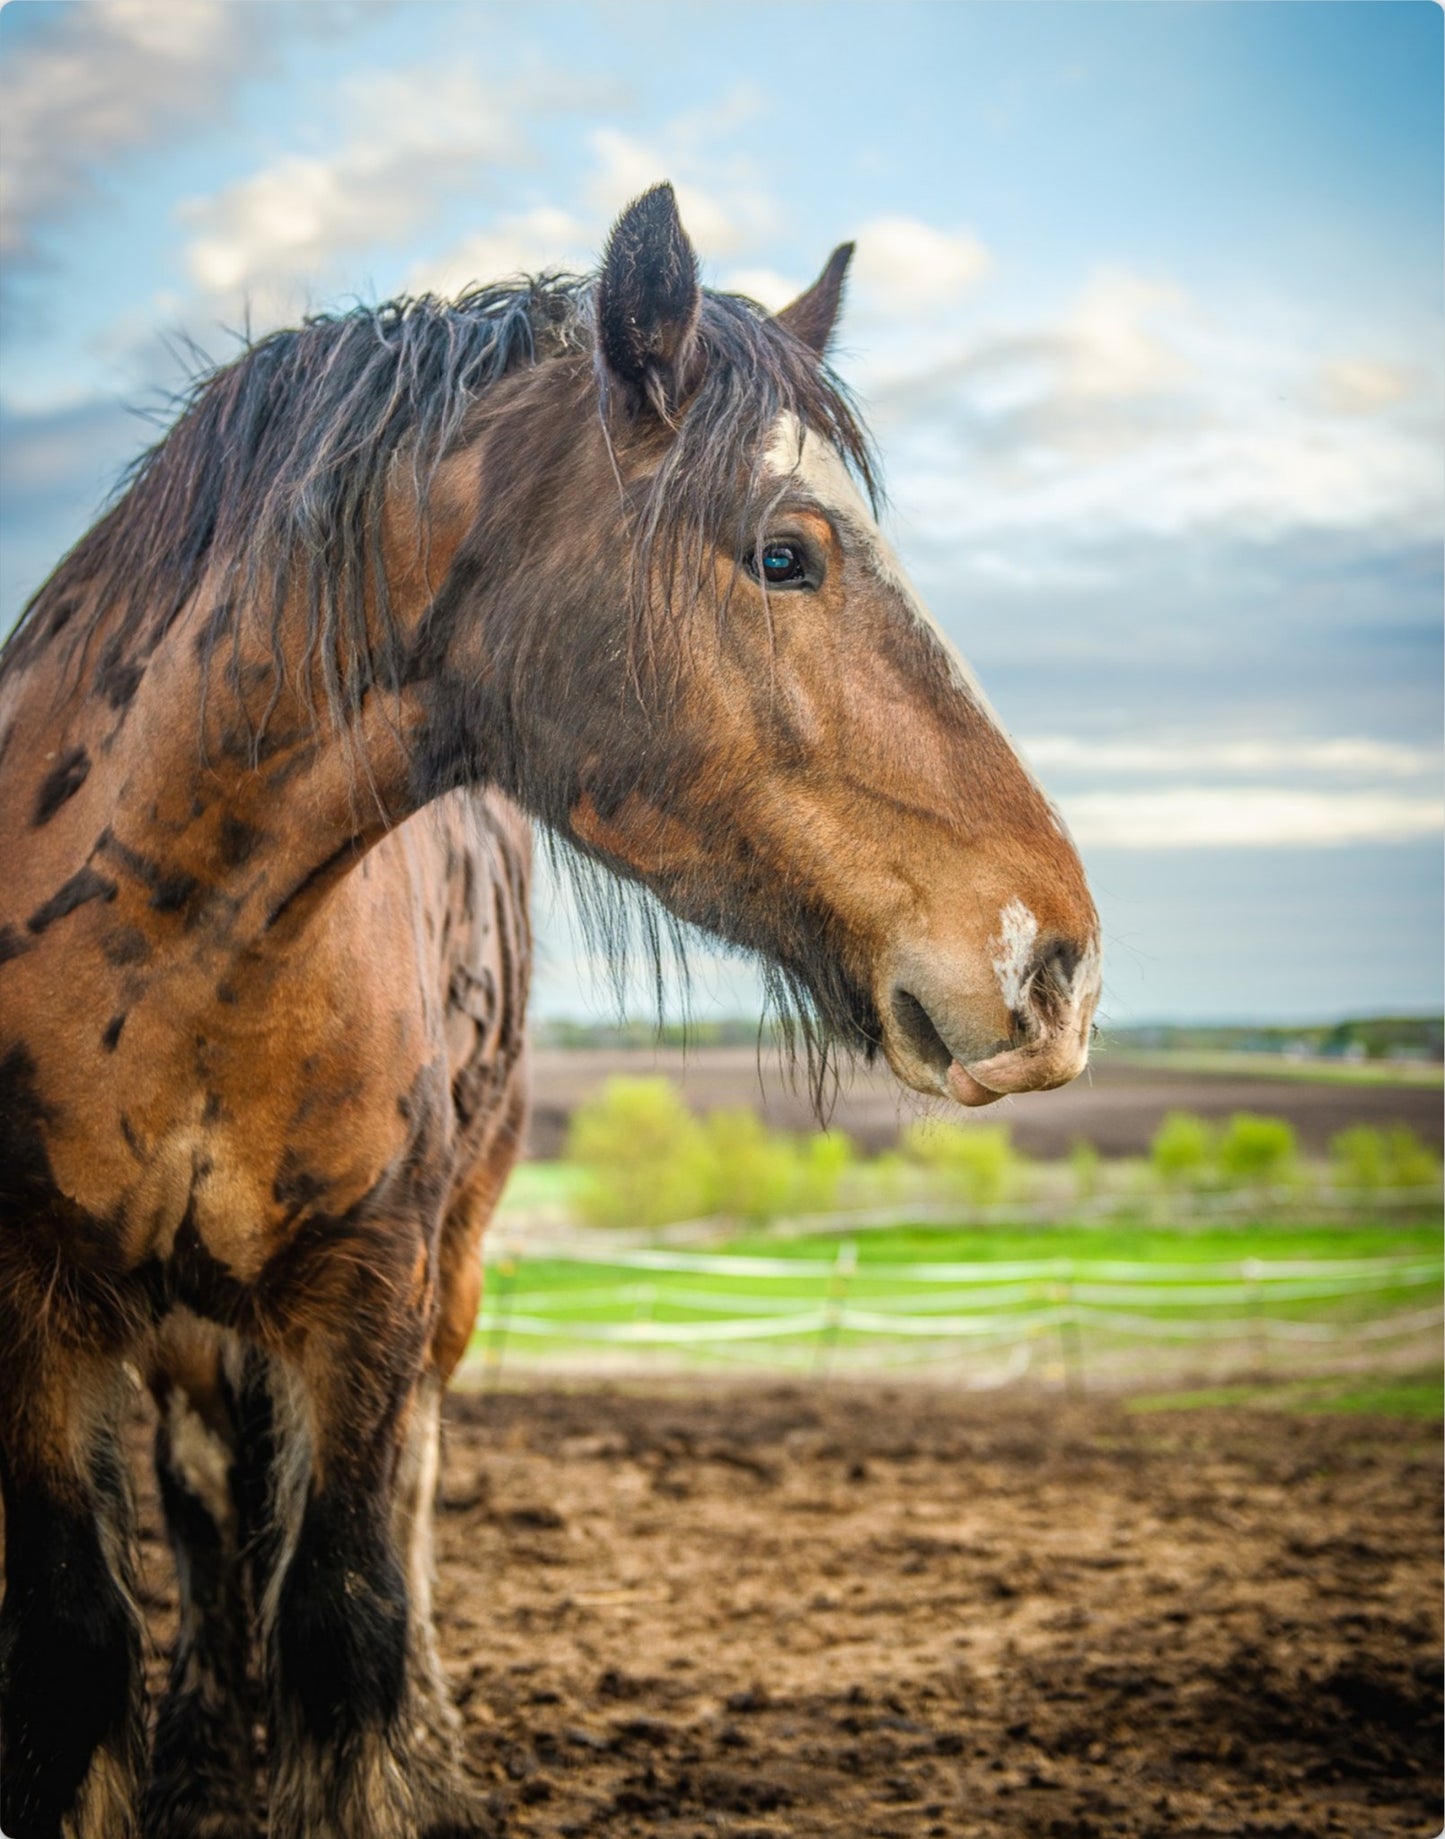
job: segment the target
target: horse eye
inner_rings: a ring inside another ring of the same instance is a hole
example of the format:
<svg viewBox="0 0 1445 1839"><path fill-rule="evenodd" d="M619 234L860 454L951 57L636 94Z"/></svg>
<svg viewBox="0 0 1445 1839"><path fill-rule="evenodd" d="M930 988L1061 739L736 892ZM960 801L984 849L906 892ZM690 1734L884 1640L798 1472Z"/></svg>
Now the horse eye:
<svg viewBox="0 0 1445 1839"><path fill-rule="evenodd" d="M789 542L772 542L749 554L744 564L752 574L770 588L795 585L807 582L807 567L804 552L799 545Z"/></svg>

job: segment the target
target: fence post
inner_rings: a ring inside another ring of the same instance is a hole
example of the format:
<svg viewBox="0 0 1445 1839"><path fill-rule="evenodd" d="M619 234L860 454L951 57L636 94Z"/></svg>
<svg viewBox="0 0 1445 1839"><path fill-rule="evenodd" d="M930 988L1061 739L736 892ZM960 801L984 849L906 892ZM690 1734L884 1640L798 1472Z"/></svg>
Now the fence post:
<svg viewBox="0 0 1445 1839"><path fill-rule="evenodd" d="M1247 1313L1250 1326L1250 1339L1253 1358L1257 1369L1264 1372L1269 1366L1269 1349L1267 1329L1263 1310L1262 1269L1259 1259L1251 1257L1241 1261L1241 1276L1247 1288Z"/></svg>
<svg viewBox="0 0 1445 1839"><path fill-rule="evenodd" d="M487 1390L494 1389L499 1384L517 1271L517 1259L508 1251L500 1257L494 1267L498 1281L495 1315L487 1349L486 1370Z"/></svg>
<svg viewBox="0 0 1445 1839"><path fill-rule="evenodd" d="M826 1377L830 1367L832 1354L840 1331L843 1309L852 1279L856 1271L858 1250L856 1242L847 1239L839 1247L829 1279L824 1304L825 1320L820 1335L815 1362L815 1372Z"/></svg>
<svg viewBox="0 0 1445 1839"><path fill-rule="evenodd" d="M1082 1394L1085 1388L1081 1330L1073 1288L1074 1270L1072 1259L1060 1259L1056 1267L1055 1302L1060 1311L1059 1327L1066 1388L1072 1394Z"/></svg>

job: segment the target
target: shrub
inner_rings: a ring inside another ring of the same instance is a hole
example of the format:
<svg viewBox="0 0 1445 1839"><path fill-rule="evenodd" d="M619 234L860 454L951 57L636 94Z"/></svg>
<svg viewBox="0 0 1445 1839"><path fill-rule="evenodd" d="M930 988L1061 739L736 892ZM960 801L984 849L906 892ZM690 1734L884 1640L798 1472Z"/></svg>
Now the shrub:
<svg viewBox="0 0 1445 1839"><path fill-rule="evenodd" d="M1338 1133L1331 1139L1330 1154L1336 1181L1342 1187L1359 1194L1372 1193L1387 1185L1385 1140L1382 1131L1368 1126L1355 1126Z"/></svg>
<svg viewBox="0 0 1445 1839"><path fill-rule="evenodd" d="M1070 1146L1069 1161L1076 1199L1083 1201L1091 1200L1099 1193L1101 1175L1101 1156L1093 1143L1083 1138L1075 1138Z"/></svg>
<svg viewBox="0 0 1445 1839"><path fill-rule="evenodd" d="M841 1184L854 1162L854 1146L851 1139L841 1130L827 1130L810 1136L802 1144L798 1159L797 1188L792 1204L801 1213L832 1211L838 1206Z"/></svg>
<svg viewBox="0 0 1445 1839"><path fill-rule="evenodd" d="M587 1222L610 1227L654 1226L704 1214L711 1203L714 1180L714 1156L704 1127L691 1115L675 1087L665 1077L614 1077L573 1114L567 1140L566 1157L584 1171L587 1178L578 1203Z"/></svg>
<svg viewBox="0 0 1445 1839"><path fill-rule="evenodd" d="M1433 1186L1440 1177L1440 1159L1406 1126L1396 1126L1386 1131L1367 1126L1355 1126L1337 1134L1331 1139L1330 1152L1336 1181L1341 1187L1358 1194L1370 1194L1383 1189Z"/></svg>
<svg viewBox="0 0 1445 1839"><path fill-rule="evenodd" d="M928 1168L944 1188L976 1206L995 1206L1005 1195L1018 1163L1006 1127L962 1126L924 1120L910 1125L903 1141L908 1155Z"/></svg>
<svg viewBox="0 0 1445 1839"><path fill-rule="evenodd" d="M717 1212L757 1223L790 1211L828 1211L837 1205L840 1182L853 1161L853 1143L841 1132L829 1131L801 1139L770 1131L752 1109L721 1109L700 1122L689 1111L676 1087L665 1077L612 1077L573 1114L564 1154L585 1176L576 1204L590 1224L611 1227L651 1227Z"/></svg>
<svg viewBox="0 0 1445 1839"><path fill-rule="evenodd" d="M1150 1160L1153 1170L1167 1187L1199 1186L1208 1174L1212 1158L1212 1133L1205 1121L1192 1113L1174 1110L1165 1117L1151 1141Z"/></svg>
<svg viewBox="0 0 1445 1839"><path fill-rule="evenodd" d="M1390 1174L1390 1185L1399 1188L1421 1188L1434 1186L1442 1178L1440 1157L1407 1126L1393 1126L1387 1133L1387 1164Z"/></svg>
<svg viewBox="0 0 1445 1839"><path fill-rule="evenodd" d="M713 1111L704 1125L712 1161L712 1207L718 1212L742 1219L758 1221L774 1218L789 1207L799 1186L799 1151L788 1137L769 1131L758 1116L746 1107Z"/></svg>
<svg viewBox="0 0 1445 1839"><path fill-rule="evenodd" d="M1267 1186L1286 1181L1294 1168L1297 1152L1295 1132L1286 1120L1247 1113L1237 1113L1232 1116L1219 1139L1216 1152L1220 1173L1229 1186Z"/></svg>

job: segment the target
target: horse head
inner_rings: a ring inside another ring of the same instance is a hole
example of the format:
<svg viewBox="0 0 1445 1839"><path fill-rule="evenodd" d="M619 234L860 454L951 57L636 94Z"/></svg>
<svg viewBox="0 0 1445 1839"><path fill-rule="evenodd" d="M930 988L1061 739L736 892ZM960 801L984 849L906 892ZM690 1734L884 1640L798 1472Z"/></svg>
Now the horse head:
<svg viewBox="0 0 1445 1839"><path fill-rule="evenodd" d="M1100 981L1099 925L1076 850L1054 808L1012 746L973 675L928 612L877 525L866 439L826 361L850 249L837 251L814 286L778 316L698 286L697 263L668 186L634 202L615 225L590 301L591 339L568 334L484 400L467 432L482 507L425 622L421 787L481 776L496 780L585 854L654 892L670 911L775 965L835 1041L883 1055L905 1085L971 1105L1068 1082L1084 1067Z"/></svg>

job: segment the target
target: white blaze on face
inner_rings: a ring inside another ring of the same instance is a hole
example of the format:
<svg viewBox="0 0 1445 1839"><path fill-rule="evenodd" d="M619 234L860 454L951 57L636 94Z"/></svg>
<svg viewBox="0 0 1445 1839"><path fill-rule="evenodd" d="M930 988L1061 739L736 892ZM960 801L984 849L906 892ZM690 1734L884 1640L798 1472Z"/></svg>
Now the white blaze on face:
<svg viewBox="0 0 1445 1839"><path fill-rule="evenodd" d="M989 943L995 953L992 964L1005 1005L1011 1013L1023 1009L1025 990L1035 943L1039 932L1039 923L1032 911L1020 900L1016 898L1009 901L1000 912L1000 934Z"/></svg>
<svg viewBox="0 0 1445 1839"><path fill-rule="evenodd" d="M805 430L791 412L782 413L775 424L765 455L765 469L778 479L796 478L836 523L843 526L864 550L875 577L895 591L913 616L932 633L949 662L956 682L999 732L1005 732L978 679L913 586L901 562L883 534L840 453L812 430Z"/></svg>

